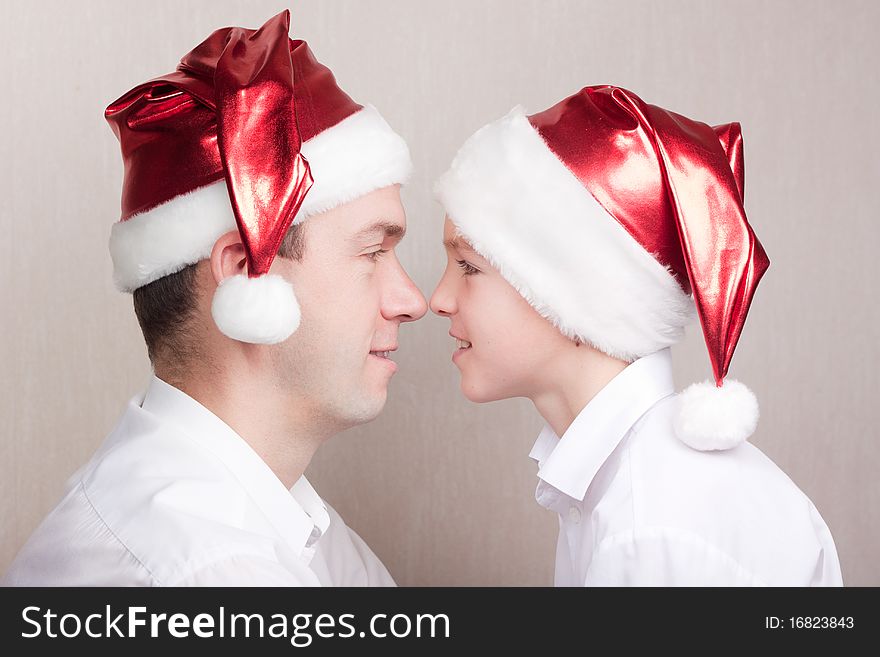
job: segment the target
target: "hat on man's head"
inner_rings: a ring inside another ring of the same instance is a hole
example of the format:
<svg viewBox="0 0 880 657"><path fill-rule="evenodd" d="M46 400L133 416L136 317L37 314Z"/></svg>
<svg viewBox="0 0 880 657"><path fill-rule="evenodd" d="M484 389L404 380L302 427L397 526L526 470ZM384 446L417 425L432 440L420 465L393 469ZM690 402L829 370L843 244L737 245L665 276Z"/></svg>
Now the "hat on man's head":
<svg viewBox="0 0 880 657"><path fill-rule="evenodd" d="M744 170L741 129L737 122L713 127L646 103L627 89L609 85L589 86L545 111L527 117L520 106L476 132L465 143L434 189L452 221L478 252L488 259L534 308L569 337L579 339L616 358L631 361L678 342L695 314L699 317L715 380L693 385L679 395L676 431L682 440L696 449L727 449L753 434L758 418L758 404L752 392L738 381L724 380L757 285L770 263L743 210Z"/></svg>
<svg viewBox="0 0 880 657"><path fill-rule="evenodd" d="M247 274L230 277L221 282L212 301L212 315L221 332L243 342L269 344L284 341L299 326L300 310L291 285L281 276L267 274L290 225L386 186L407 182L412 166L406 142L392 130L374 107L359 105L340 89L331 71L317 61L305 41L288 38L290 14L286 9L255 30L233 27L218 29L183 58L175 71L140 84L106 107L105 116L120 142L125 167L120 220L113 225L109 243L117 288L129 292L209 257L218 237L237 227L246 253Z"/></svg>

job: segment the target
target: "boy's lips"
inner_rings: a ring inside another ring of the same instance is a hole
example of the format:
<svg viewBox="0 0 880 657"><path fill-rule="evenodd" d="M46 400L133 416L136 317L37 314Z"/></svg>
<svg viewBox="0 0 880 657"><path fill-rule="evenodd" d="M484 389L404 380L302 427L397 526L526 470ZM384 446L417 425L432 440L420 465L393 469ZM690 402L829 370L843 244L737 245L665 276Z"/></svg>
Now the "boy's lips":
<svg viewBox="0 0 880 657"><path fill-rule="evenodd" d="M452 362L457 362L461 358L465 356L472 348L458 348L453 352L452 357Z"/></svg>
<svg viewBox="0 0 880 657"><path fill-rule="evenodd" d="M456 339L457 349L453 352L452 357L453 362L457 362L458 359L464 355L464 353L472 349L472 343L462 337L457 335L450 331L449 335Z"/></svg>
<svg viewBox="0 0 880 657"><path fill-rule="evenodd" d="M455 334L450 330L449 335L455 339L456 339L458 348L469 348L473 345L470 341L463 337Z"/></svg>

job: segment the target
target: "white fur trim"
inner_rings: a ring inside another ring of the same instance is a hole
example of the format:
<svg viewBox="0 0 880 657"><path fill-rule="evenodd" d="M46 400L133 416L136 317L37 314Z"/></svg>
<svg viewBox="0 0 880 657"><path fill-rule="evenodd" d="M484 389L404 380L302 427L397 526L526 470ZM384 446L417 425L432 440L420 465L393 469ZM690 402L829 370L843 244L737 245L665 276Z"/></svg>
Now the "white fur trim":
<svg viewBox="0 0 880 657"><path fill-rule="evenodd" d="M302 154L309 163L315 180L295 220L297 222L351 201L372 191L395 184L406 184L412 172L412 162L406 142L395 132L373 106L367 105L361 110L302 144Z"/></svg>
<svg viewBox="0 0 880 657"><path fill-rule="evenodd" d="M581 338L611 356L630 361L678 342L697 313L692 298L684 293L671 272L646 251L599 203L548 147L530 123L519 105L504 117L480 129L463 144L449 169L436 183L435 192L454 224L480 254L487 258L539 313L555 324L564 335Z"/></svg>
<svg viewBox="0 0 880 657"><path fill-rule="evenodd" d="M677 395L677 407L674 420L674 429L680 440L691 447L702 451L731 449L744 441L755 432L759 416L759 406L755 395L749 388L739 381L726 379L720 388L711 380L693 384Z"/></svg>
<svg viewBox="0 0 880 657"><path fill-rule="evenodd" d="M212 315L219 330L229 337L242 342L258 344L274 344L284 341L298 328L301 317L300 308L292 287L286 279L279 275L271 274L250 278L244 273L223 279L216 289L212 302Z"/></svg>
<svg viewBox="0 0 880 657"><path fill-rule="evenodd" d="M109 248L114 267L114 281L119 290L129 292L208 257L217 239L227 232L237 228L225 182L221 180L175 198L146 212L112 225Z"/></svg>
<svg viewBox="0 0 880 657"><path fill-rule="evenodd" d="M225 180L221 179L112 226L109 245L114 267L114 280L119 290L129 292L208 257L215 242L222 234L236 228ZM369 105L302 144L302 153L310 165L314 181L295 219L296 223L383 187L406 183L412 171L412 163L406 142L396 134L373 106Z"/></svg>

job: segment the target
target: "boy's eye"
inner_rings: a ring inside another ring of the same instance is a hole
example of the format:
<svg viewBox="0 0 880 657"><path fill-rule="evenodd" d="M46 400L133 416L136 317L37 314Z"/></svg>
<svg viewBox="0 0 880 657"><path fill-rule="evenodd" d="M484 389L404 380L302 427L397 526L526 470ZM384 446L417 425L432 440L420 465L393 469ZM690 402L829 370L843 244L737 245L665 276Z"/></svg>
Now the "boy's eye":
<svg viewBox="0 0 880 657"><path fill-rule="evenodd" d="M471 275L481 272L469 263L463 260L456 260L456 262L463 271L463 275Z"/></svg>
<svg viewBox="0 0 880 657"><path fill-rule="evenodd" d="M389 251L386 249L381 249L376 251L365 254L363 254L371 260L371 261L375 262L383 255Z"/></svg>

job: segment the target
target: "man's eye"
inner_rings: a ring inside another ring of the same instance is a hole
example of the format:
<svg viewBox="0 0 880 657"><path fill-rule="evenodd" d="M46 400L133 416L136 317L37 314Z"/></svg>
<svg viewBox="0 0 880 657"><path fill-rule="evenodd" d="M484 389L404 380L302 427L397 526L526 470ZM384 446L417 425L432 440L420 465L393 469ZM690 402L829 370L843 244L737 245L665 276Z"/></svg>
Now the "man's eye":
<svg viewBox="0 0 880 657"><path fill-rule="evenodd" d="M469 263L463 260L456 260L456 262L463 271L463 275L471 275L481 272Z"/></svg>
<svg viewBox="0 0 880 657"><path fill-rule="evenodd" d="M383 255L389 251L386 249L381 249L376 251L365 254L363 254L371 260L371 261L375 262Z"/></svg>

